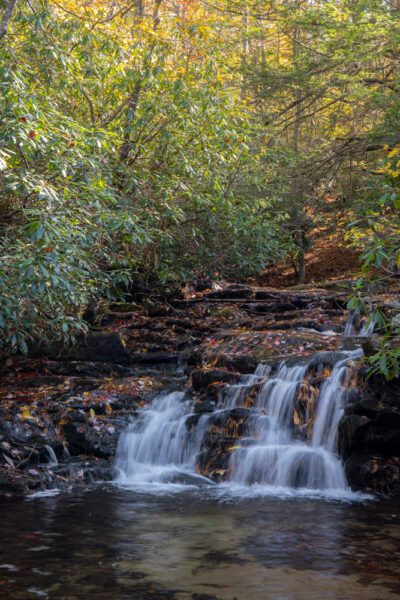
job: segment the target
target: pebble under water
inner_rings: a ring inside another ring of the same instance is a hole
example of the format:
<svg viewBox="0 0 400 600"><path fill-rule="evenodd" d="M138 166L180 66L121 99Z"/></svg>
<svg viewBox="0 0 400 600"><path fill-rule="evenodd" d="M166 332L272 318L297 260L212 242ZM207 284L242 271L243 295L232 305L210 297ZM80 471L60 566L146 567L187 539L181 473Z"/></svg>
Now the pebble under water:
<svg viewBox="0 0 400 600"><path fill-rule="evenodd" d="M17 600L44 599L83 600L98 599L235 600L388 600L400 597L400 526L399 503L378 501L349 502L303 497L233 497L224 493L221 487L206 488L175 486L175 492L147 493L101 484L94 487L63 493L53 497L38 497L17 502L3 502L1 521L0 598Z"/></svg>

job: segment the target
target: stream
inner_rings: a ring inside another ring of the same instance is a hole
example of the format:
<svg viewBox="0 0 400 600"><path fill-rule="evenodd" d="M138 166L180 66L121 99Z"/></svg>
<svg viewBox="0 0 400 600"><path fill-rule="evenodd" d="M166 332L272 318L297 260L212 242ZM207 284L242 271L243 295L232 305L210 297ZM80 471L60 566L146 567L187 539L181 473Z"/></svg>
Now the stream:
<svg viewBox="0 0 400 600"><path fill-rule="evenodd" d="M328 501L320 498L236 496L223 492L218 486L202 488L153 489L153 494L111 485L99 485L47 498L36 498L15 503L3 504L0 531L2 542L0 572L2 599L24 600L43 598L66 600L110 599L245 600L393 600L400 595L400 520L398 502L352 501Z"/></svg>
<svg viewBox="0 0 400 600"><path fill-rule="evenodd" d="M261 377L263 382L252 411L247 437L232 451L233 479L217 484L195 472L195 461L211 417L201 414L192 433L185 422L193 417L190 399L184 391L170 390L158 394L121 436L116 458L117 474L114 482L64 490L53 496L38 494L19 502L3 501L0 534L3 541L0 562L0 598L18 600L38 598L64 600L86 599L252 600L383 600L400 597L400 519L398 501L378 501L372 496L352 492L345 481L341 464L335 453L335 433L340 416L348 364L354 353L340 357L320 391L320 402L309 445L294 438L288 423L300 382L308 366L279 367L275 375L261 368L235 385L228 386L220 398L222 408L213 413L237 410L246 389ZM175 374L175 387L182 388L182 375Z"/></svg>
<svg viewBox="0 0 400 600"><path fill-rule="evenodd" d="M113 482L87 480L79 487L64 485L55 490L41 489L20 500L3 497L1 518L0 599L109 600L388 600L400 597L400 500L379 498L368 491L356 492L350 487L338 449L338 428L347 406L359 398L356 363L362 352L352 339L341 346L335 342L332 349L315 351L259 364L255 371L231 372L208 365L192 370L188 382L182 366L158 370L159 387L131 413L125 411L114 462ZM345 334L363 337L364 330L350 314ZM57 474L64 470L48 447L45 458ZM80 446L67 464L83 472ZM84 411L78 412L75 405L76 432L81 433ZM274 345L285 345L284 337L274 333ZM320 335L322 341L337 335L329 329Z"/></svg>

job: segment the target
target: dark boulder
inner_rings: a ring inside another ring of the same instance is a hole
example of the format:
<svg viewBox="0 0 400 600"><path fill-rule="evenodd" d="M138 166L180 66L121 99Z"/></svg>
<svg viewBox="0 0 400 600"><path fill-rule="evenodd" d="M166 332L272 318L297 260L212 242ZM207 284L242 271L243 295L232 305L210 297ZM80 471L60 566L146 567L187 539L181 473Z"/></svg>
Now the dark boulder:
<svg viewBox="0 0 400 600"><path fill-rule="evenodd" d="M76 353L81 360L97 362L126 363L131 362L131 355L126 349L121 339L117 334L111 333L94 333L86 335L82 342L76 349Z"/></svg>
<svg viewBox="0 0 400 600"><path fill-rule="evenodd" d="M240 378L240 374L217 369L207 369L203 370L200 369L192 371L190 379L193 390L198 391L205 391L210 384L222 382L225 383L234 383L238 382Z"/></svg>
<svg viewBox="0 0 400 600"><path fill-rule="evenodd" d="M243 374L253 374L258 365L258 361L253 357L247 354L242 354L235 356L221 356L218 363L219 364L235 371L237 371Z"/></svg>
<svg viewBox="0 0 400 600"><path fill-rule="evenodd" d="M70 421L62 426L63 435L68 445L68 449L71 456L77 456L81 454L92 454L93 448L89 439L86 424L81 421Z"/></svg>
<svg viewBox="0 0 400 600"><path fill-rule="evenodd" d="M342 417L339 427L339 452L343 459L347 458L354 452L368 450L368 426L370 422L366 416L361 416L353 414Z"/></svg>
<svg viewBox="0 0 400 600"><path fill-rule="evenodd" d="M339 425L338 440L339 452L344 460L345 470L349 483L353 488L362 490L371 489L377 492L392 495L400 492L400 380L395 380L387 382L376 376L359 388L359 392L345 409L345 413Z"/></svg>
<svg viewBox="0 0 400 600"><path fill-rule="evenodd" d="M216 406L216 403L207 398L205 399L200 399L196 402L194 406L194 410L195 414L199 414L210 413L214 411Z"/></svg>

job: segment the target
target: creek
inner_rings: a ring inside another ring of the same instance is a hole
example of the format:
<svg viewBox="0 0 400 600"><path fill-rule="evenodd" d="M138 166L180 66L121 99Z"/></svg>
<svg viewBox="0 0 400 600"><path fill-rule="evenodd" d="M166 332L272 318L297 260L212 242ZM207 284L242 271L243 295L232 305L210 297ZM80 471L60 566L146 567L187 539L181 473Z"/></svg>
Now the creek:
<svg viewBox="0 0 400 600"><path fill-rule="evenodd" d="M243 375L238 383L226 386L218 395L214 411L195 417L193 399L182 390L158 394L121 436L116 454L117 483L135 486L161 487L181 483L211 485L209 480L196 474L203 471L197 457L210 445L207 441L219 421L233 421L239 413L240 420L236 420L236 440L228 447L229 455L227 468L219 471L227 474L224 488L235 494L253 495L298 494L305 495L316 494L345 499L354 497L347 483L343 467L337 452L337 431L352 384L350 374L353 363L361 354L360 350L335 353L322 352L308 360L300 360L291 367L283 361L272 374L270 366L260 364L253 375ZM329 373L312 400L308 399L304 419L305 433L293 427L293 417L307 374L311 371L318 377L330 362ZM258 392L249 407L246 393L255 385Z"/></svg>
<svg viewBox="0 0 400 600"><path fill-rule="evenodd" d="M0 571L2 599L113 600L121 599L154 600L319 600L393 600L400 595L400 568L398 560L400 545L400 522L398 502L333 501L315 497L265 496L234 496L220 487L170 486L168 490L155 486L151 492L100 484L85 490L79 489L50 498L36 498L2 506L0 533L2 541Z"/></svg>
<svg viewBox="0 0 400 600"><path fill-rule="evenodd" d="M189 387L182 368L163 371L164 391L156 391L127 424L120 437L115 458L115 480L49 492L42 491L18 502L3 499L0 529L3 542L0 552L0 598L18 600L43 599L236 600L389 600L400 596L400 527L399 500L381 500L372 494L351 491L337 447L337 431L346 407L358 392L354 364L362 354L359 346L350 344L337 350L315 352L259 365L253 373L232 374L222 370L197 369L197 384L192 374ZM349 317L346 333L364 335L363 325L356 330L353 317Z"/></svg>

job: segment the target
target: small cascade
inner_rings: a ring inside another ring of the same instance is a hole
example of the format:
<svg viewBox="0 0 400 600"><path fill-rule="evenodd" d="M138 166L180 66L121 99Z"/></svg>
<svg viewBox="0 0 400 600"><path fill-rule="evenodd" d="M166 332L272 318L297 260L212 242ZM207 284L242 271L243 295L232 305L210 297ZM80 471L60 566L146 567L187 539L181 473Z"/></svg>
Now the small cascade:
<svg viewBox="0 0 400 600"><path fill-rule="evenodd" d="M367 319L362 319L360 324L359 315L352 309L349 313L347 321L345 325L344 334L347 337L367 337L373 333L374 329L374 321Z"/></svg>
<svg viewBox="0 0 400 600"><path fill-rule="evenodd" d="M226 485L251 486L255 484L272 488L345 491L347 487L345 475L336 450L336 440L338 425L344 410L349 383L349 363L362 353L358 350L341 354L340 359L327 375L323 352L319 357L320 365L311 362L290 366L282 363L273 375L269 367L260 365L253 375L243 376L238 384L226 386L220 393L216 411L201 415L193 413L193 401L183 392L164 393L157 396L152 403L143 409L138 419L130 425L120 439L117 452L116 467L118 471L118 482L134 485L149 484L181 483L196 478L207 479L196 474L197 461L219 417L224 418L233 412L241 411L246 414L245 434L240 434L236 443L229 451ZM322 383L314 399L309 399L310 407L306 415L306 432L297 426L295 415L300 392L308 393L306 378L311 374ZM251 406L244 404L250 388L258 390Z"/></svg>
<svg viewBox="0 0 400 600"><path fill-rule="evenodd" d="M265 413L260 416L253 416L250 421L249 444L233 451L231 462L233 480L242 484L267 484L272 486L317 489L346 489L346 482L341 463L336 453L336 437L338 425L343 412L343 402L346 390L349 356L335 366L331 374L321 387L318 397L316 413L311 440L305 441L297 439L292 426L297 394L309 367L305 366L287 367L283 364L276 375L265 383L258 398L256 409Z"/></svg>
<svg viewBox="0 0 400 600"><path fill-rule="evenodd" d="M45 448L47 452L49 457L48 464L51 466L57 466L58 464L58 460L54 451L52 447L48 445L45 445Z"/></svg>
<svg viewBox="0 0 400 600"><path fill-rule="evenodd" d="M145 407L137 421L129 425L126 431L122 434L117 448L116 467L119 472L118 481L126 483L148 483L171 480L179 470L194 470L194 465L197 447L185 424L187 417L190 413L189 401L184 392L173 392L168 394L161 394L154 399L151 405Z"/></svg>

